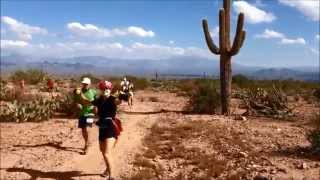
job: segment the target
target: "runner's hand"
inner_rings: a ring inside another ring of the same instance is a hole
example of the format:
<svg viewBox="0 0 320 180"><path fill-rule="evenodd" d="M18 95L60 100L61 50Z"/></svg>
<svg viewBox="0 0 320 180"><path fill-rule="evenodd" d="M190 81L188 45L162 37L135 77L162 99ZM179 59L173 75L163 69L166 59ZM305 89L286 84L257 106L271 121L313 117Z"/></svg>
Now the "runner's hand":
<svg viewBox="0 0 320 180"><path fill-rule="evenodd" d="M82 109L82 105L81 104L77 104L77 109L81 110Z"/></svg>

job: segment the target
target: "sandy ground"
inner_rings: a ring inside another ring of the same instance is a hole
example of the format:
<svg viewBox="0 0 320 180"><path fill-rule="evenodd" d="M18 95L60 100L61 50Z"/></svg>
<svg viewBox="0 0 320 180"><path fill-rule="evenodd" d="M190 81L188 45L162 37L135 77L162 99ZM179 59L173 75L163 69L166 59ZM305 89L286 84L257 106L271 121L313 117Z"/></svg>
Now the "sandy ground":
<svg viewBox="0 0 320 180"><path fill-rule="evenodd" d="M73 119L51 119L50 121L38 123L25 123L21 124L11 123L1 123L1 146L0 150L1 156L1 165L0 175L1 179L97 179L101 179L100 174L105 168L99 149L97 137L98 137L98 128L94 127L90 129L92 145L87 155L79 155L82 151L83 143L79 129L77 127L77 120ZM119 116L123 123L123 132L120 137L116 147L113 151L114 161L114 175L119 178L122 175L129 176L132 168L132 160L141 147L141 142L146 133L157 119L157 115L163 107L172 107L173 110L176 105L169 100L157 102L151 102L149 98L158 96L151 92L138 92L134 99L134 105L131 110L125 103L119 106L120 111ZM168 94L162 93L156 100L162 98Z"/></svg>
<svg viewBox="0 0 320 180"><path fill-rule="evenodd" d="M281 122L275 120L256 118L251 118L247 121L236 121L232 119L221 116L214 115L192 115L179 113L182 109L186 102L185 98L176 96L175 94L164 92L140 91L135 94L133 109L129 109L126 104L121 104L119 116L123 123L124 130L113 153L115 168L114 174L117 179L123 179L132 177L139 169L134 163L136 155L144 152L146 147L143 142L149 135L151 127L159 122L163 123L166 122L175 124L187 120L197 123L197 121L203 121L216 126L220 126L229 127L240 135L246 137L262 156L269 162L264 169L268 173L279 179L293 178L294 179L320 179L320 162L314 158L303 156L303 152L296 149L298 147L306 147L310 145L305 137L306 123L286 122ZM105 168L98 146L97 133L97 127L91 129L91 135L92 146L87 155L79 155L83 146L83 141L75 119L51 119L50 121L38 123L0 123L1 128L0 165L0 178L5 180L16 179L90 179L98 180L101 179L100 174ZM300 167L305 163L306 167ZM272 171L271 167L277 171Z"/></svg>

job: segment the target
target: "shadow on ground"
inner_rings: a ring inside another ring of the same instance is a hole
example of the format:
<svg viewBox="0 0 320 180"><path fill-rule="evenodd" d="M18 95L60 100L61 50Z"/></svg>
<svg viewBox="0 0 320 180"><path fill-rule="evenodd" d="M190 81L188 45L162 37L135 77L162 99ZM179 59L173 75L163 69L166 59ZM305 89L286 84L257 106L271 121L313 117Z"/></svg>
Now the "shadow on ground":
<svg viewBox="0 0 320 180"><path fill-rule="evenodd" d="M19 173L17 172L26 173L31 176L30 180L35 180L39 178L49 178L63 180L73 180L73 178L85 176L96 176L101 174L83 174L79 171L60 171L62 172L56 171L51 171L45 172L38 170L33 169L17 168L7 168L9 169L4 169L8 172L12 172Z"/></svg>
<svg viewBox="0 0 320 180"><path fill-rule="evenodd" d="M304 147L297 146L293 147L283 148L276 151L271 152L272 155L278 156L282 156L296 158L302 158L309 159L315 161L319 161L320 159L320 149L316 149L311 147Z"/></svg>
<svg viewBox="0 0 320 180"><path fill-rule="evenodd" d="M191 111L175 110L171 110L161 109L162 110L154 111L141 112L131 111L121 111L122 113L136 115L140 115L138 114L143 115L153 114L168 113L174 113L192 115L196 115L200 113L196 113Z"/></svg>
<svg viewBox="0 0 320 180"><path fill-rule="evenodd" d="M13 147L28 148L42 147L46 146L48 147L52 147L58 150L67 151L79 153L82 153L82 149L80 148L69 147L61 146L61 144L59 143L54 143L50 142L48 143L41 144L29 145L13 145Z"/></svg>

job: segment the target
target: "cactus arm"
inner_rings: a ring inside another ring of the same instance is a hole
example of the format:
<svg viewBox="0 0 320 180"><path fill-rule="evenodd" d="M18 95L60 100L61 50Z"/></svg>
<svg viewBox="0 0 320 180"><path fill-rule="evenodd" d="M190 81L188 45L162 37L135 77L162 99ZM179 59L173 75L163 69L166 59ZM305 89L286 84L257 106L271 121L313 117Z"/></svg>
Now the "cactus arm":
<svg viewBox="0 0 320 180"><path fill-rule="evenodd" d="M231 49L230 52L231 55L234 55L238 53L242 45L245 38L245 31L243 31L244 19L244 14L242 13L240 13L238 17L237 27L236 34L234 38L233 44Z"/></svg>
<svg viewBox="0 0 320 180"><path fill-rule="evenodd" d="M203 27L203 29L207 45L211 52L217 55L221 54L220 53L220 50L219 49L214 43L211 37L210 33L208 29L208 25L207 20L203 19L202 23Z"/></svg>
<svg viewBox="0 0 320 180"><path fill-rule="evenodd" d="M242 31L242 36L240 45L239 49L242 47L246 37L246 31Z"/></svg>
<svg viewBox="0 0 320 180"><path fill-rule="evenodd" d="M240 50L243 44L245 39L246 33L245 31L242 31L240 35L240 39L239 42L233 44L233 48L231 50L229 54L232 56L237 55Z"/></svg>
<svg viewBox="0 0 320 180"><path fill-rule="evenodd" d="M219 14L219 36L220 50L220 54L222 54L226 52L227 52L227 44L226 40L225 21L225 13L224 9L220 9Z"/></svg>

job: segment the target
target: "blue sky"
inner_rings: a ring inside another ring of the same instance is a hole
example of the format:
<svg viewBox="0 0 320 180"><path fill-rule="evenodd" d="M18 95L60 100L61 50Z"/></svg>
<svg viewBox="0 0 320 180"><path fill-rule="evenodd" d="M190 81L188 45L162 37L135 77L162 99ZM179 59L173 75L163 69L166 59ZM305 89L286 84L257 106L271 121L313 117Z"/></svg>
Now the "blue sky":
<svg viewBox="0 0 320 180"><path fill-rule="evenodd" d="M215 60L219 58L209 52L205 43L200 20L207 18L212 34L217 43L218 10L222 5L222 1L218 0L159 0L131 1L120 0L104 1L100 0L94 1L74 1L25 0L5 1L1 0L1 55L16 54L44 57L100 56L116 58L160 60L180 56L193 56L197 58L206 58ZM233 58L235 62L246 65L272 67L297 66L319 66L319 0L244 0L232 2L232 32L236 29L237 12L245 12L245 28L247 32L247 38L243 47L238 55Z"/></svg>

